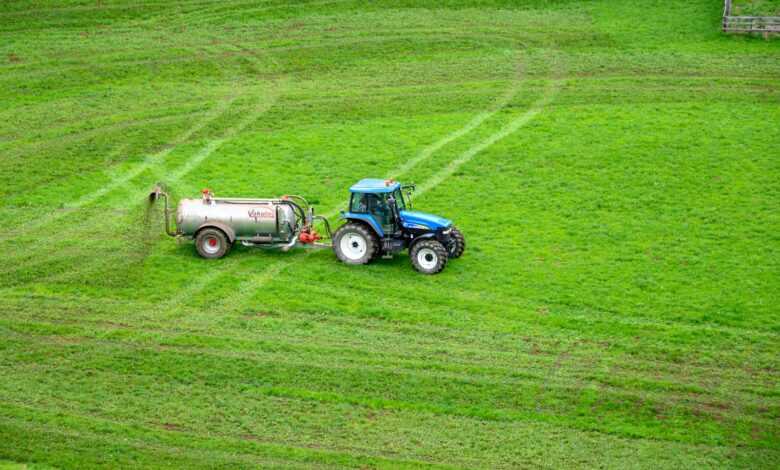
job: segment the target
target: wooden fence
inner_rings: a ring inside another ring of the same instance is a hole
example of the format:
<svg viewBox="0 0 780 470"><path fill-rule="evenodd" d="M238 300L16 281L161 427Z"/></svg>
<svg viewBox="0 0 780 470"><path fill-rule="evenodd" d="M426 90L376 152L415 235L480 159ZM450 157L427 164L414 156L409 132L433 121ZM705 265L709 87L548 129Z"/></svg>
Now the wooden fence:
<svg viewBox="0 0 780 470"><path fill-rule="evenodd" d="M771 33L780 33L780 17L776 16L732 16L732 0L725 0L722 28L724 32L761 33L766 37Z"/></svg>

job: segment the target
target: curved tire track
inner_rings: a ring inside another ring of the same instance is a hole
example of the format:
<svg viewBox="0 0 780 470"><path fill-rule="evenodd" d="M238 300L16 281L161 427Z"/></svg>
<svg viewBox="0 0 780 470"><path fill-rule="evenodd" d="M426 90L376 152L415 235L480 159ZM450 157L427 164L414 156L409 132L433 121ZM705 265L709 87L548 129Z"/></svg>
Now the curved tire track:
<svg viewBox="0 0 780 470"><path fill-rule="evenodd" d="M428 159L436 152L448 144L468 134L509 104L521 87L520 75L521 70L518 64L518 72L515 82L491 107L477 115L461 128L443 137L424 149L415 157L407 161L391 172L391 176L401 175L422 162ZM436 181L427 185L427 189L439 184L458 168L479 153L518 129L535 117L552 98L552 94L548 92L525 113L481 143L471 148L434 176ZM236 311L252 295L253 290L262 286L293 263L305 259L313 252L309 251L300 256L274 262L261 272L249 275L247 280L240 283L236 289L236 293L218 303L216 308L220 310ZM230 269L215 271L203 277L189 289L181 292L167 304L173 309L187 298L196 295L217 279L232 272L236 266L231 266ZM337 208L325 214L328 219L339 213Z"/></svg>

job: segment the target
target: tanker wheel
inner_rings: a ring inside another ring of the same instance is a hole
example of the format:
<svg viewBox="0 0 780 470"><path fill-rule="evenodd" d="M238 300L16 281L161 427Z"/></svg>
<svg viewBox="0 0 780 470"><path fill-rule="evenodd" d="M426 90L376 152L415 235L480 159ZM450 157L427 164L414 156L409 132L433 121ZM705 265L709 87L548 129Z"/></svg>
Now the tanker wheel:
<svg viewBox="0 0 780 470"><path fill-rule="evenodd" d="M379 250L379 241L375 234L365 225L357 223L348 223L338 229L333 238L333 249L338 259L347 264L368 264Z"/></svg>
<svg viewBox="0 0 780 470"><path fill-rule="evenodd" d="M460 232L458 228L453 226L452 229L451 236L454 242L449 245L448 250L448 254L449 258L459 258L463 253L465 249L466 245L465 239L464 235Z"/></svg>
<svg viewBox="0 0 780 470"><path fill-rule="evenodd" d="M230 251L231 245L227 236L221 230L214 228L206 228L199 231L195 240L195 244L197 251L202 258L213 259L222 258Z"/></svg>
<svg viewBox="0 0 780 470"><path fill-rule="evenodd" d="M425 274L436 274L443 270L446 265L448 258L448 254L443 244L435 240L422 240L413 245L409 253L414 268L419 272Z"/></svg>

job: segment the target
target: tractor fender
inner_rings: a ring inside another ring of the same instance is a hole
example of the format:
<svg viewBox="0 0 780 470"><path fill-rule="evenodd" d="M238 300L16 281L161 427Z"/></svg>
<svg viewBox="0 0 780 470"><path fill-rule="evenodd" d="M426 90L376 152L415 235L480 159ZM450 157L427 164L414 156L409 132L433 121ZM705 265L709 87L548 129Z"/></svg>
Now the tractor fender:
<svg viewBox="0 0 780 470"><path fill-rule="evenodd" d="M436 240L436 234L433 232L427 232L415 237L410 243L408 247L410 251L414 245L419 242L425 240L432 239Z"/></svg>
<svg viewBox="0 0 780 470"><path fill-rule="evenodd" d="M377 222L374 217L369 214L364 214L349 212L344 213L341 217L349 221L354 221L361 222L366 224L381 238L383 238L385 234L381 226Z"/></svg>
<svg viewBox="0 0 780 470"><path fill-rule="evenodd" d="M235 231L228 225L224 223L216 221L208 221L210 222L205 222L199 226L198 226L193 235L194 238L199 231L205 228L215 228L220 230L225 233L230 243L234 242L236 238Z"/></svg>

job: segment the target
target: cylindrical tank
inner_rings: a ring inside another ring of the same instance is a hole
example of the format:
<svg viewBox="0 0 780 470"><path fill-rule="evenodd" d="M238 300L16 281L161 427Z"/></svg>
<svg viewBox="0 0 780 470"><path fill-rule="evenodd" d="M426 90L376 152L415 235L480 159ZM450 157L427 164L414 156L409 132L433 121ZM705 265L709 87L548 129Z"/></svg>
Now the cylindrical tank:
<svg viewBox="0 0 780 470"><path fill-rule="evenodd" d="M292 205L288 202L278 199L205 198L201 199L182 199L178 205L176 217L179 232L186 236L192 237L203 226L223 224L233 230L236 240L244 240L259 243L285 243L291 241L296 229L296 215Z"/></svg>

